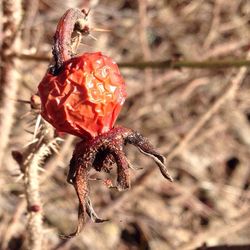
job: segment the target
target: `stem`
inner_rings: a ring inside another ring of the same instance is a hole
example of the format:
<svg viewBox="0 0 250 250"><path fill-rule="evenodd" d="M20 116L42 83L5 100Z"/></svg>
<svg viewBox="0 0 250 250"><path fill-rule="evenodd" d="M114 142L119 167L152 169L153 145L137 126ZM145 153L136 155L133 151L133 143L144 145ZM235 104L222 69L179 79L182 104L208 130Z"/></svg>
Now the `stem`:
<svg viewBox="0 0 250 250"><path fill-rule="evenodd" d="M65 12L65 13L59 21L56 30L54 37L54 43L52 51L53 57L54 55L55 65L55 71L58 71L65 61L69 60L73 56L74 52L72 50L72 39L74 36L76 32L78 36L81 34L88 35L89 33L89 29L87 25L86 24L86 19L88 14L85 10L81 10L76 8L72 8Z"/></svg>
<svg viewBox="0 0 250 250"><path fill-rule="evenodd" d="M130 68L144 69L147 68L181 68L185 67L186 68L216 68L235 67L250 66L250 60L240 60L234 59L236 60L221 60L201 61L174 61L170 60L158 61L151 61L131 62L124 62L118 63L119 67Z"/></svg>
<svg viewBox="0 0 250 250"><path fill-rule="evenodd" d="M42 215L42 211L40 193L39 177L38 172L38 168L41 164L40 163L46 154L45 155L46 149L46 145L43 144L30 162L26 167L25 170L24 176L26 196L29 216L28 222L29 242L29 249L33 249L38 250L42 249L43 237Z"/></svg>
<svg viewBox="0 0 250 250"><path fill-rule="evenodd" d="M27 249L34 250L39 250L44 249L44 234L43 223L42 204L40 194L39 174L39 170L44 164L44 162L48 156L52 154L57 148L57 144L58 138L52 138L52 135L48 131L51 129L45 126L39 131L39 135L36 137L38 141L32 144L22 153L13 150L12 154L14 158L17 162L19 164L20 168L24 175L24 183L26 199L27 203L28 219L27 227L28 235L28 242Z"/></svg>
<svg viewBox="0 0 250 250"><path fill-rule="evenodd" d="M224 68L233 67L237 68L245 66L250 66L250 60L240 59L229 59L225 60L218 60L196 61L175 61L169 60L149 61L127 62L121 62L117 65L121 68L133 68L143 70L141 69L150 68L163 68L161 69L168 68L204 68L202 69L211 68ZM12 54L11 57L16 57L23 60L32 60L37 61L46 62L50 61L50 57L42 55L17 54Z"/></svg>
<svg viewBox="0 0 250 250"><path fill-rule="evenodd" d="M5 152L8 146L10 137L12 130L13 125L15 121L16 104L13 100L17 99L18 92L20 84L20 75L19 73L21 70L20 60L17 58L11 58L7 54L15 51L21 51L22 45L22 41L20 37L20 33L18 31L20 25L23 12L20 0L6 0L2 2L3 13L3 17L0 22L2 25L0 44L1 49L0 54L1 59L0 68L0 108L1 112L0 119L0 165L3 164L3 159L5 155ZM1 21L5 19L7 21Z"/></svg>

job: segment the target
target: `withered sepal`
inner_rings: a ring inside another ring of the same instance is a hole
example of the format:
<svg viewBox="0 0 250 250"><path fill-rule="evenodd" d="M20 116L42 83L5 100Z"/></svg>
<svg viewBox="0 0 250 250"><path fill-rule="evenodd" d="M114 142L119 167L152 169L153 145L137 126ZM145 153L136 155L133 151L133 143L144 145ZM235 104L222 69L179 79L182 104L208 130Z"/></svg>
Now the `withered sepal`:
<svg viewBox="0 0 250 250"><path fill-rule="evenodd" d="M94 210L89 197L89 172L92 167L97 171L102 171L109 172L115 163L117 166L117 184L116 188L120 191L127 190L130 186L130 174L129 170L130 166L124 152L124 146L128 143L137 147L141 152L155 161L164 177L170 181L173 181L164 164L165 159L164 156L157 152L147 138L144 137L139 133L127 128L121 127L115 127L108 132L88 140L83 140L78 143L75 148L71 161L67 181L74 185L79 201L78 224L76 231L67 237L71 237L77 235L81 230L85 221L85 214L87 213L94 222L98 223L106 221L98 217Z"/></svg>

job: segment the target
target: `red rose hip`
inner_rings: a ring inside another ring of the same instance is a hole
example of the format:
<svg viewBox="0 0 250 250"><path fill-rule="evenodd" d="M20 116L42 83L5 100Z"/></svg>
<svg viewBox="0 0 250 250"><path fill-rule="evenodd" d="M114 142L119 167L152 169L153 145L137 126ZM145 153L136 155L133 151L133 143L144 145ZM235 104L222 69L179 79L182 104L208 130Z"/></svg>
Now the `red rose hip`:
<svg viewBox="0 0 250 250"><path fill-rule="evenodd" d="M50 72L47 73L39 85L38 89L42 104L42 113L43 118L53 125L59 132L66 132L81 137L94 137L98 135L109 131L113 126L124 102L126 97L125 84L117 65L112 59L99 52L94 53L85 53L78 57L72 58L63 63L58 74L54 75Z"/></svg>

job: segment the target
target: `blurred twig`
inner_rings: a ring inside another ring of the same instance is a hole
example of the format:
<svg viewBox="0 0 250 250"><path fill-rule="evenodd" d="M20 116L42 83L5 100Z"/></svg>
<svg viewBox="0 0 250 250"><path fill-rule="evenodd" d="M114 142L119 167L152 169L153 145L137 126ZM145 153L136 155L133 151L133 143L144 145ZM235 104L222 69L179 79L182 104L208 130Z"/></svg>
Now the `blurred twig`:
<svg viewBox="0 0 250 250"><path fill-rule="evenodd" d="M21 47L21 41L19 31L19 27L21 22L22 14L22 8L20 0L15 1L11 0L4 0L2 6L3 4L3 15L6 20L3 24L1 53L1 62L0 69L1 73L0 78L0 98L1 102L0 119L0 165L1 165L4 155L6 149L9 143L9 139L14 121L14 117L16 110L16 103L12 100L16 99L19 87L20 76L18 71L20 71L20 61L16 58L12 58L8 56L8 53L15 51L19 51Z"/></svg>
<svg viewBox="0 0 250 250"><path fill-rule="evenodd" d="M216 236L217 238L221 238L226 236L230 236L230 234L234 233L244 228L245 227L249 226L250 222L250 216L249 212L241 212L241 214L239 210L239 217L235 219L233 223L226 225L221 226L220 228L216 227L216 229L213 227L209 230L206 232L202 232L197 235L192 241L186 244L184 244L178 249L185 250L190 250L194 249L202 244L214 236L214 235L216 231Z"/></svg>
<svg viewBox="0 0 250 250"><path fill-rule="evenodd" d="M212 247L206 246L207 245L198 248L195 250L248 250L250 249L250 245L248 244L246 245L227 245L211 246Z"/></svg>
<svg viewBox="0 0 250 250"><path fill-rule="evenodd" d="M246 67L242 68L241 68L237 75L233 78L229 86L228 85L224 91L223 89L220 97L219 97L207 111L206 113L202 115L195 125L186 135L180 142L168 155L166 160L166 164L167 164L177 155L183 150L194 137L206 123L220 108L225 102L228 98L233 98L235 94L247 71Z"/></svg>
<svg viewBox="0 0 250 250"><path fill-rule="evenodd" d="M201 61L174 61L170 60L160 61L137 62L125 62L119 63L120 68L121 67L128 68L132 68L143 69L148 67L153 68L216 68L235 67L250 66L250 60L238 60L234 59L236 60L221 60Z"/></svg>
<svg viewBox="0 0 250 250"><path fill-rule="evenodd" d="M22 214L26 207L26 203L24 199L22 199L18 204L16 207L16 209L10 221L9 222L7 227L5 227L5 230L3 235L1 238L1 240L0 249L7 249L8 244L11 238L15 232L16 228L17 226L18 228L18 223Z"/></svg>
<svg viewBox="0 0 250 250"><path fill-rule="evenodd" d="M250 60L240 59L228 59L226 60L214 60L196 61L182 60L178 61L172 60L147 61L127 62L119 62L118 64L120 68L134 68L138 69L153 68L220 68L235 67L250 66ZM51 59L51 57L42 55L20 54L15 53L17 54L12 54L11 57L16 57L23 60L32 60L36 61L49 62Z"/></svg>
<svg viewBox="0 0 250 250"><path fill-rule="evenodd" d="M142 52L143 56L143 60L147 61L151 59L152 57L151 52L149 44L147 31L149 22L147 14L148 1L146 0L138 0L138 4L139 24L139 32L138 30L139 35ZM151 93L152 92L148 91L148 90L153 80L152 70L149 68L145 68L145 83L144 92L147 96L148 99ZM139 102L138 105L140 105Z"/></svg>

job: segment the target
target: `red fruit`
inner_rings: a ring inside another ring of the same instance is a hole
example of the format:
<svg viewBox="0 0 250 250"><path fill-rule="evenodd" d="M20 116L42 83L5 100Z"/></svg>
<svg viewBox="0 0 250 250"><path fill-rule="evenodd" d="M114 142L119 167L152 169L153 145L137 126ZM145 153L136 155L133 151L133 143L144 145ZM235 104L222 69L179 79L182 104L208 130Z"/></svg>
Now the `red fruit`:
<svg viewBox="0 0 250 250"><path fill-rule="evenodd" d="M119 113L126 97L125 83L119 71L117 64L110 58L97 51L96 53L86 53L78 57L72 58L65 62L56 76L48 72L38 86L38 91L41 99L42 107L42 113L43 118L53 125L59 132L66 132L83 138L86 137L90 138L109 131L113 127Z"/></svg>

